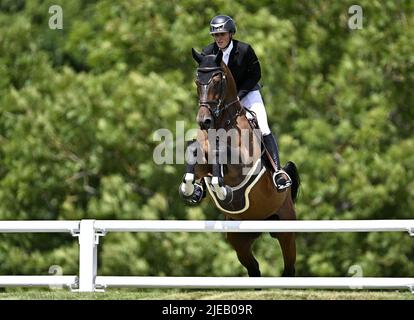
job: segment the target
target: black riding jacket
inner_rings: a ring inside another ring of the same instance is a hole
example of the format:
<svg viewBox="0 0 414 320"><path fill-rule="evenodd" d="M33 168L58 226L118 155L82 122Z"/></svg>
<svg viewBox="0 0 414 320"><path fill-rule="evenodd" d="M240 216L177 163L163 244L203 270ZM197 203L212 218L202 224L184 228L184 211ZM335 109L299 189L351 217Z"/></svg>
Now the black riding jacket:
<svg viewBox="0 0 414 320"><path fill-rule="evenodd" d="M260 84L258 83L261 78L261 69L259 61L252 47L248 44L233 39L233 47L229 56L228 66L235 80L239 99L243 98L251 91L260 89ZM207 55L210 54L218 54L219 48L216 43L212 43L203 49L203 53Z"/></svg>

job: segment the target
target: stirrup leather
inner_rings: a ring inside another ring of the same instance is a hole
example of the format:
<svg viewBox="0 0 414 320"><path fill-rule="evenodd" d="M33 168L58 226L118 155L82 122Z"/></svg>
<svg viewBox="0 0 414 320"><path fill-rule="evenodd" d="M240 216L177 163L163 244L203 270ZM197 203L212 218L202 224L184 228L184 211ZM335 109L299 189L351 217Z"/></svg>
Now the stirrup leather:
<svg viewBox="0 0 414 320"><path fill-rule="evenodd" d="M292 185L292 181L289 175L283 170L279 170L275 172L274 172L272 176L273 180L273 182L278 191L282 191L288 188ZM287 179L285 184L281 185L277 183L276 177L282 173L287 176Z"/></svg>

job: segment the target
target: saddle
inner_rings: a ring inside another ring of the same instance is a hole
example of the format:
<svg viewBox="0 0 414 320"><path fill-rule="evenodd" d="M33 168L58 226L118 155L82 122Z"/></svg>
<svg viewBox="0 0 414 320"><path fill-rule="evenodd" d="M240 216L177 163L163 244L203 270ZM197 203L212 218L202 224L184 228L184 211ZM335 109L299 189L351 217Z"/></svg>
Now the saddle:
<svg viewBox="0 0 414 320"><path fill-rule="evenodd" d="M270 155L265 146L258 122L257 118L256 113L250 110L249 110L243 106L244 110L253 116L251 117L253 118L247 118L251 128L254 130L259 130L260 132L260 136L262 155L262 162L263 160L265 166L268 170L276 172L276 166L273 161L273 160Z"/></svg>
<svg viewBox="0 0 414 320"><path fill-rule="evenodd" d="M248 109L243 106L243 109L251 115L252 115L252 118L247 118L248 121L252 129L255 129L260 130L258 123L257 117L255 112Z"/></svg>

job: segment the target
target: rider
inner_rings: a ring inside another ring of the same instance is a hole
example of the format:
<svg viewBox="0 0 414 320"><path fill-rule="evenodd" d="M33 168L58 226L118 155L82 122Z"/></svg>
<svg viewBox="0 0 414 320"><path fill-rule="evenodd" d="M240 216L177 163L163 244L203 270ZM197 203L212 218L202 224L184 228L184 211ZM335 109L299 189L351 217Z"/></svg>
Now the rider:
<svg viewBox="0 0 414 320"><path fill-rule="evenodd" d="M223 61L229 68L233 76L236 83L238 93L238 97L242 105L247 109L252 111L256 114L258 123L262 133L265 146L272 158L277 168L276 172L273 175L273 181L278 191L282 191L289 187L292 183L288 174L281 168L277 142L269 127L265 107L261 95L259 81L261 77L261 70L259 61L253 49L249 44L233 39L236 29L235 23L231 17L224 15L218 15L213 18L210 23L210 33L214 38L214 42L203 49L203 54L217 54L220 49L223 53Z"/></svg>

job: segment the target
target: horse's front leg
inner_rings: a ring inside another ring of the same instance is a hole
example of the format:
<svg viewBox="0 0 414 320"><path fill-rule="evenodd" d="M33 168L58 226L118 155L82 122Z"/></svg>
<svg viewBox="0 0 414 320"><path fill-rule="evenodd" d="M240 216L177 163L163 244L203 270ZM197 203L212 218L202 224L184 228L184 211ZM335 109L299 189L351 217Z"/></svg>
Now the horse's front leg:
<svg viewBox="0 0 414 320"><path fill-rule="evenodd" d="M189 143L186 150L186 170L182 182L179 187L179 193L182 199L191 205L196 205L200 203L205 196L205 188L203 187L203 183L196 182L196 167L200 161L200 150L198 142L195 140Z"/></svg>
<svg viewBox="0 0 414 320"><path fill-rule="evenodd" d="M227 203L231 202L233 198L233 192L231 188L224 183L223 162L220 158L224 155L227 155L227 144L221 149L219 145L219 140L217 137L216 142L216 147L213 154L214 160L212 166L212 174L213 176L211 180L211 184L213 188L213 190L216 194L219 199Z"/></svg>

